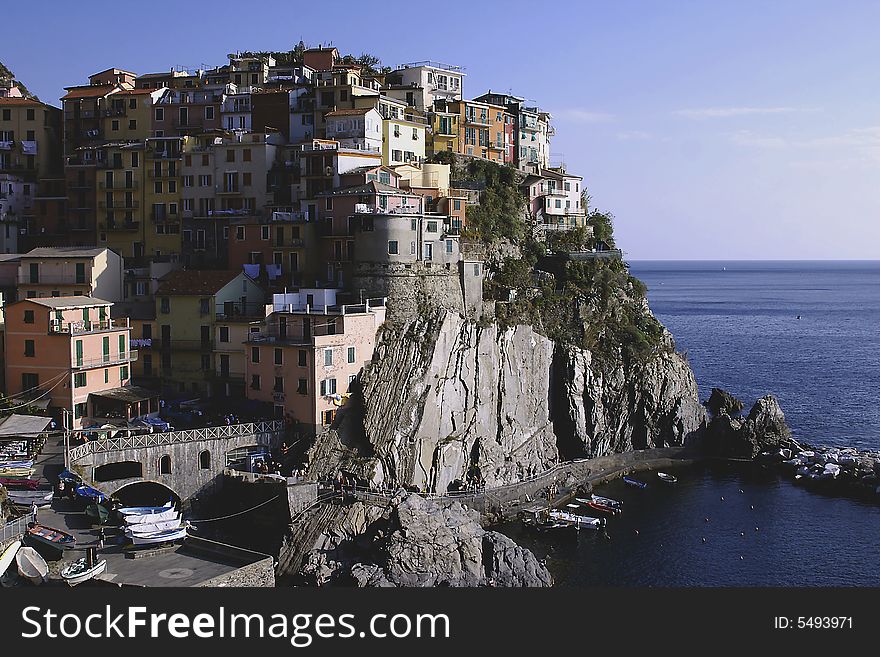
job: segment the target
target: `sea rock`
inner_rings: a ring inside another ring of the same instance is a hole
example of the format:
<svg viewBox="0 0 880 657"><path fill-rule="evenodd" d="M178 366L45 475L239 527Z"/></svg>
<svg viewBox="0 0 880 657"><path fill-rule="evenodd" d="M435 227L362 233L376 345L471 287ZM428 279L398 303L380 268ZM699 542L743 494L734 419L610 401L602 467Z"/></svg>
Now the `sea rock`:
<svg viewBox="0 0 880 657"><path fill-rule="evenodd" d="M353 583L359 586L395 586L418 587L443 586L465 587L484 586L517 587L544 587L552 585L552 578L544 565L539 562L531 552L500 533L482 529L478 513L458 503L442 504L411 493L403 501L390 507L382 516L384 523L377 521L362 528L363 532L335 545L325 537L318 537L315 548L307 554L300 574L307 583L322 585L330 583L348 584ZM340 535L334 526L324 533ZM356 510L355 515L366 517Z"/></svg>
<svg viewBox="0 0 880 657"><path fill-rule="evenodd" d="M752 459L762 451L775 447L781 447L791 443L791 431L786 423L785 418L777 399L772 394L757 400L746 418L731 418L724 410L711 421L706 432L699 441L699 445L708 455L716 456Z"/></svg>
<svg viewBox="0 0 880 657"><path fill-rule="evenodd" d="M724 390L719 388L712 388L709 399L704 404L713 418L723 413L733 416L737 415L744 409L744 403L731 394Z"/></svg>

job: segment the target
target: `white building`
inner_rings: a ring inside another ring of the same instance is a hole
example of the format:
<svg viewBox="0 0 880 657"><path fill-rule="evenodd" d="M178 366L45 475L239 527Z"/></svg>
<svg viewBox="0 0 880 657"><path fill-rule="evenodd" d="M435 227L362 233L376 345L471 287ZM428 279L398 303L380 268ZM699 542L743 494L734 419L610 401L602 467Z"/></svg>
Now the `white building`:
<svg viewBox="0 0 880 657"><path fill-rule="evenodd" d="M431 61L420 61L401 65L386 76L386 84L391 88L412 87L412 101L409 105L418 109L423 112L433 108L435 100L453 101L462 99L463 77L465 76L462 67L449 65Z"/></svg>
<svg viewBox="0 0 880 657"><path fill-rule="evenodd" d="M370 108L362 109L345 109L329 112L325 117L327 139L337 140L342 148L347 148L373 150L381 150L383 140L383 120L381 115L376 109Z"/></svg>

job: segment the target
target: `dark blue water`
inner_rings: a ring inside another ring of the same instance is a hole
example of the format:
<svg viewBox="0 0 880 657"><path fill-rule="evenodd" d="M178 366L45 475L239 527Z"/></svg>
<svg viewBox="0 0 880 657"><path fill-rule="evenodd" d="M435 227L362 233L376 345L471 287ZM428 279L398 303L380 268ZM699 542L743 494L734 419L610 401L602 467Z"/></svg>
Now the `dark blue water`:
<svg viewBox="0 0 880 657"><path fill-rule="evenodd" d="M686 351L704 400L713 386L725 388L749 404L770 391L777 396L796 435L810 443L880 450L880 263L728 262L635 262L630 270L648 285L651 309L674 334L679 351ZM679 482L671 487L644 473L649 488L641 492L614 481L597 492L625 501L625 513L609 521L607 538L594 532L550 536L532 533L511 522L501 529L545 559L559 586L880 586L880 504L813 493L754 465L719 464L678 470Z"/></svg>

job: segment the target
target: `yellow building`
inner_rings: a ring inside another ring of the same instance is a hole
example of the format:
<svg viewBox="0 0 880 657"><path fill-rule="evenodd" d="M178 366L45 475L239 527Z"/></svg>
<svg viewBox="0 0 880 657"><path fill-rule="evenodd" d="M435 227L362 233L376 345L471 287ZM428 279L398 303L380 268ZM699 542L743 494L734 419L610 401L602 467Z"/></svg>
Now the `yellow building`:
<svg viewBox="0 0 880 657"><path fill-rule="evenodd" d="M96 183L95 187L99 246L106 247L115 251L125 258L142 256L145 237L145 153L143 142L109 143L98 151L96 161Z"/></svg>
<svg viewBox="0 0 880 657"><path fill-rule="evenodd" d="M104 101L104 107L101 111L103 133L109 141L118 141L144 140L152 134L152 105L165 93L166 89L160 89L132 89L120 91L109 96Z"/></svg>
<svg viewBox="0 0 880 657"><path fill-rule="evenodd" d="M145 216L148 226L144 234L144 254L150 257L181 253L182 183L182 154L185 137L163 137L146 139L146 163Z"/></svg>
<svg viewBox="0 0 880 657"><path fill-rule="evenodd" d="M382 164L393 167L402 164L422 162L425 158L426 154L425 140L426 136L426 124L421 121L398 118L384 118L383 126Z"/></svg>
<svg viewBox="0 0 880 657"><path fill-rule="evenodd" d="M56 176L61 172L61 110L31 98L3 97L0 101L0 172L23 177L26 181L35 182L40 178Z"/></svg>
<svg viewBox="0 0 880 657"><path fill-rule="evenodd" d="M456 113L443 111L435 111L430 113L430 128L427 146L427 156L444 151L459 152L459 125L460 115Z"/></svg>

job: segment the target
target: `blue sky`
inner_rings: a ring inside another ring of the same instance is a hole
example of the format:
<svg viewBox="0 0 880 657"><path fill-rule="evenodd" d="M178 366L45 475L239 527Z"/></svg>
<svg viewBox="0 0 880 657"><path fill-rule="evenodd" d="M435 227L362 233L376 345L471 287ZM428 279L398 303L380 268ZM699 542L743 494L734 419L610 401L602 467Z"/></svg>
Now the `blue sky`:
<svg viewBox="0 0 880 657"><path fill-rule="evenodd" d="M617 239L630 259L835 259L880 258L880 3L841 1L708 2L590 1L565 4L541 2L332 2L170 2L155 0L149 3L89 2L13 3L3 11L7 29L0 44L0 59L45 100L57 102L63 86L85 81L89 74L116 65L139 73L224 63L226 53L239 49L289 49L301 38L309 44L332 41L342 52L377 54L387 66L427 58L466 66L465 94L472 98L489 88L523 95L554 114L557 133L552 145L553 157L584 178L594 206L614 213Z"/></svg>

